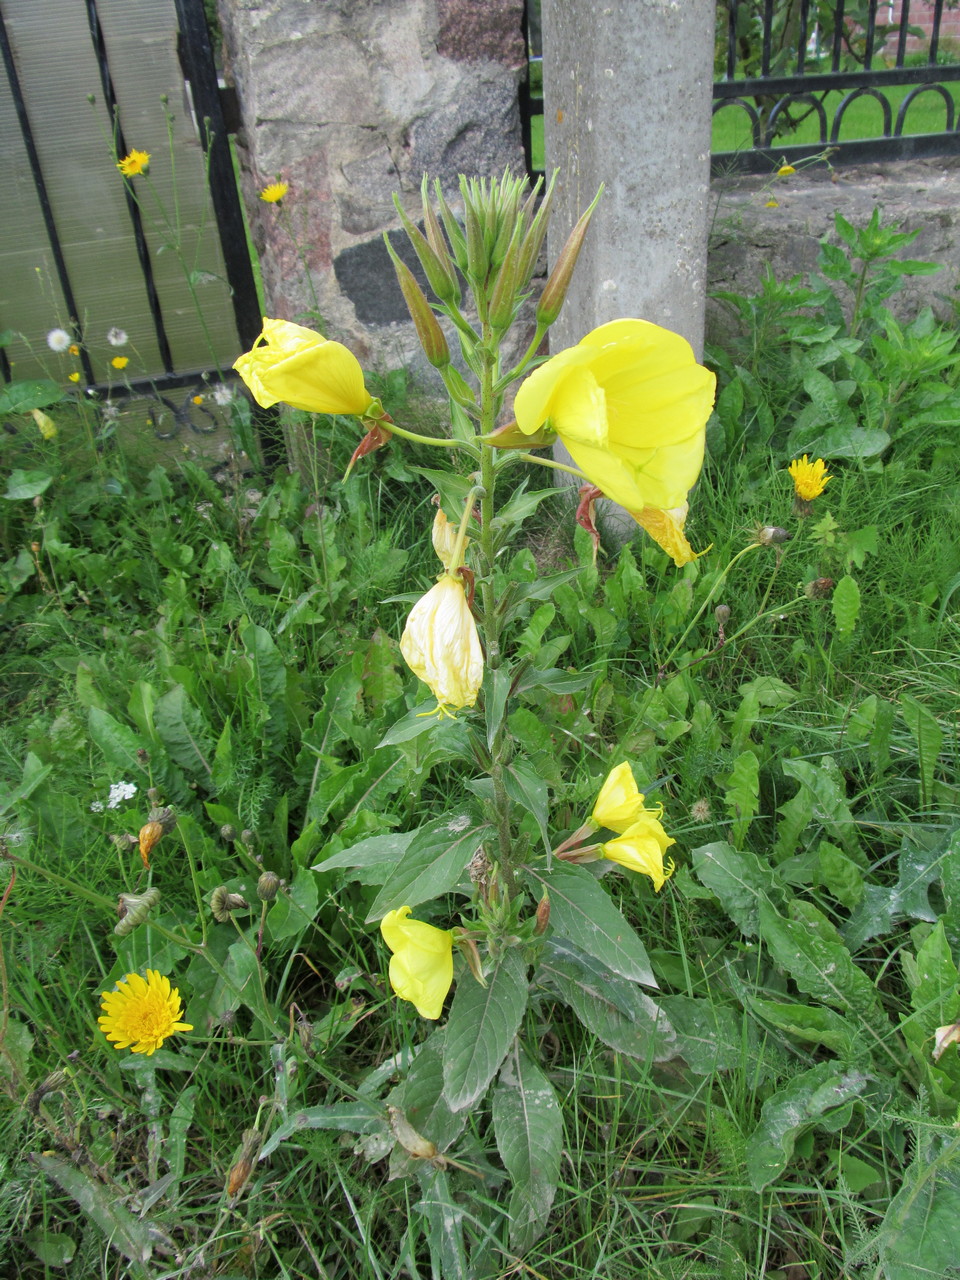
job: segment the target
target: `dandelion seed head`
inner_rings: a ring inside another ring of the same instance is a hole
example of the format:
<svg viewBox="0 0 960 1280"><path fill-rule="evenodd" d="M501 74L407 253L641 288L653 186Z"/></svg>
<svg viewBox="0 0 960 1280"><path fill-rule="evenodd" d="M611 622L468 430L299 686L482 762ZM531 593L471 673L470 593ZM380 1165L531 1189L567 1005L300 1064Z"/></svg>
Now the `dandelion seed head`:
<svg viewBox="0 0 960 1280"><path fill-rule="evenodd" d="M57 353L62 353L69 350L72 342L71 335L65 330L61 328L54 328L48 332L46 339L48 347L53 351Z"/></svg>

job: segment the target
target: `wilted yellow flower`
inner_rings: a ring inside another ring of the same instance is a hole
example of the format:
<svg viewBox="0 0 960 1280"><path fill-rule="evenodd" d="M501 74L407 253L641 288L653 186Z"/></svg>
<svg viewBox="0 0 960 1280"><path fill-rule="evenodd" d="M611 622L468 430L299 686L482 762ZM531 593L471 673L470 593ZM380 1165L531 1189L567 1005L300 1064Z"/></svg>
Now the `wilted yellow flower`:
<svg viewBox="0 0 960 1280"><path fill-rule="evenodd" d="M681 336L642 319L620 319L594 329L578 345L558 353L527 378L516 393L515 410L518 428L530 436L546 424L556 433L588 480L625 508L659 541L663 537L680 551L681 562L694 557L685 541L679 546L687 494L699 475L704 453L705 427L714 401L715 375L696 363L691 346ZM666 522L654 513L667 513Z"/></svg>
<svg viewBox="0 0 960 1280"><path fill-rule="evenodd" d="M382 936L393 954L389 966L389 976L391 987L397 996L414 1004L421 1016L431 1019L438 1019L453 979L452 945L453 933L410 918L411 907L406 905L387 913L380 925Z"/></svg>
<svg viewBox="0 0 960 1280"><path fill-rule="evenodd" d="M432 528L432 541L434 549L445 569L450 570L453 551L457 540L458 532L458 527L450 523L442 509L438 508ZM470 538L464 538L463 549L469 544Z"/></svg>
<svg viewBox="0 0 960 1280"><path fill-rule="evenodd" d="M279 181L268 184L259 192L259 198L266 203L280 203L287 194L289 189L288 183Z"/></svg>
<svg viewBox="0 0 960 1280"><path fill-rule="evenodd" d="M294 408L321 413L363 415L374 401L365 387L362 369L353 354L342 344L328 340L311 330L288 321L264 317L262 332L251 350L240 357L233 366L247 385L258 404L267 409L281 400Z"/></svg>
<svg viewBox="0 0 960 1280"><path fill-rule="evenodd" d="M150 161L150 154L145 151L133 149L124 157L118 161L117 167L125 177L137 176L146 172Z"/></svg>
<svg viewBox="0 0 960 1280"><path fill-rule="evenodd" d="M684 525L689 505L685 502L680 507L670 510L663 510L651 507L629 512L640 525L673 559L676 567L680 567L696 559L710 549L709 547L700 552L694 552L688 541L684 532Z"/></svg>
<svg viewBox="0 0 960 1280"><path fill-rule="evenodd" d="M55 423L49 416L38 409L31 409L31 414L43 439L48 440L53 439L57 434L57 428Z"/></svg>
<svg viewBox="0 0 960 1280"><path fill-rule="evenodd" d="M622 834L647 813L644 803L645 797L639 792L629 763L624 762L614 768L607 777L596 800L591 817L593 824Z"/></svg>
<svg viewBox="0 0 960 1280"><path fill-rule="evenodd" d="M603 856L630 870L649 876L653 882L655 891L659 892L666 880L673 873L674 865L670 858L664 866L664 853L669 846L676 843L664 830L657 815L645 810L643 816L615 839L600 846Z"/></svg>
<svg viewBox="0 0 960 1280"><path fill-rule="evenodd" d="M475 622L466 600L465 589L460 578L447 573L412 607L400 643L401 653L412 671L429 686L437 700L439 713L448 714L453 710L474 706L483 677L483 655Z"/></svg>
<svg viewBox="0 0 960 1280"><path fill-rule="evenodd" d="M193 1030L193 1026L181 1021L183 1010L178 990L172 989L169 979L148 968L145 979L137 973L131 973L118 983L115 991L101 993L101 1004L104 1014L97 1019L99 1027L118 1050L130 1048L132 1052L152 1055L173 1033Z"/></svg>
<svg viewBox="0 0 960 1280"><path fill-rule="evenodd" d="M789 464L788 470L794 482L796 497L803 501L811 501L822 494L828 482L832 477L826 473L826 464L822 458L810 463L806 454L799 460L794 460Z"/></svg>
<svg viewBox="0 0 960 1280"><path fill-rule="evenodd" d="M779 207L779 201L771 198L765 203L765 207L769 209L773 209Z"/></svg>
<svg viewBox="0 0 960 1280"><path fill-rule="evenodd" d="M796 169L793 165L787 164L783 164L777 169L777 177L787 177L796 173Z"/></svg>
<svg viewBox="0 0 960 1280"><path fill-rule="evenodd" d="M129 364L129 357L117 356L111 359L111 365L118 370L122 370Z"/></svg>

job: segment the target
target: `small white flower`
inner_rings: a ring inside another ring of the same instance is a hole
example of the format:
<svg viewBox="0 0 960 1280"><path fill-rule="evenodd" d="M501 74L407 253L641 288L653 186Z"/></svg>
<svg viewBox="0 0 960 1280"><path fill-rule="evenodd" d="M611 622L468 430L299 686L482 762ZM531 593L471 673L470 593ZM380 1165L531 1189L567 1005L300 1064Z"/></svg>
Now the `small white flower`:
<svg viewBox="0 0 960 1280"><path fill-rule="evenodd" d="M116 809L124 801L133 797L137 791L137 786L135 784L123 781L111 785L108 798L107 805L108 809Z"/></svg>
<svg viewBox="0 0 960 1280"><path fill-rule="evenodd" d="M46 340L49 348L53 351L59 353L65 352L70 346L73 340L70 334L65 330L61 328L55 328L48 332Z"/></svg>
<svg viewBox="0 0 960 1280"><path fill-rule="evenodd" d="M127 333L119 327L111 327L107 333L107 340L110 345L116 347L120 347L126 345L129 341Z"/></svg>
<svg viewBox="0 0 960 1280"><path fill-rule="evenodd" d="M213 389L213 398L216 404L222 407L226 406L232 403L234 398L232 390L230 386L224 383L219 383Z"/></svg>
<svg viewBox="0 0 960 1280"><path fill-rule="evenodd" d="M118 419L120 415L120 409L118 405L107 400L100 408L101 415L105 420L114 421Z"/></svg>
<svg viewBox="0 0 960 1280"><path fill-rule="evenodd" d="M100 800L93 800L90 805L90 811L96 813L100 813L104 812L105 808L104 802Z"/></svg>

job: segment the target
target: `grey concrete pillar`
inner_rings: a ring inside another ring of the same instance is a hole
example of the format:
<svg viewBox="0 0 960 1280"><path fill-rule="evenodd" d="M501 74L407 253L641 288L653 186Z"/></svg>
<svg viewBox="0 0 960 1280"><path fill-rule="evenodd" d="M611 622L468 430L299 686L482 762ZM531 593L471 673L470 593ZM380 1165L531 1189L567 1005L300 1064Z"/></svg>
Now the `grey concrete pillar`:
<svg viewBox="0 0 960 1280"><path fill-rule="evenodd" d="M548 242L549 260L554 261L567 233L603 181L607 189L593 220L563 314L550 333L554 351L572 344L596 325L621 317L641 317L682 333L701 356L704 325L715 0L543 0L546 170L560 167L558 197Z"/></svg>

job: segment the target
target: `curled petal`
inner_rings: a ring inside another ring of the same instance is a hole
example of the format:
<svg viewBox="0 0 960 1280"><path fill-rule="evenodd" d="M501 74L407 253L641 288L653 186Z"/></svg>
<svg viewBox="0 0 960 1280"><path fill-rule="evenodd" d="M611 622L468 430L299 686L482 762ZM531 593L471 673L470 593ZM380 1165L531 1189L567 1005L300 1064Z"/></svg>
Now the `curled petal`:
<svg viewBox="0 0 960 1280"><path fill-rule="evenodd" d="M483 677L483 655L475 622L469 608L462 579L445 573L435 586L418 601L410 612L400 644L401 653L413 672L431 688L441 713L474 705Z"/></svg>
<svg viewBox="0 0 960 1280"><path fill-rule="evenodd" d="M284 320L264 318L262 332L251 350L240 357L233 366L247 385L258 404L266 408L282 401L294 408L321 413L362 415L374 400L364 385L363 372L354 355L342 344L328 340L311 330Z"/></svg>

